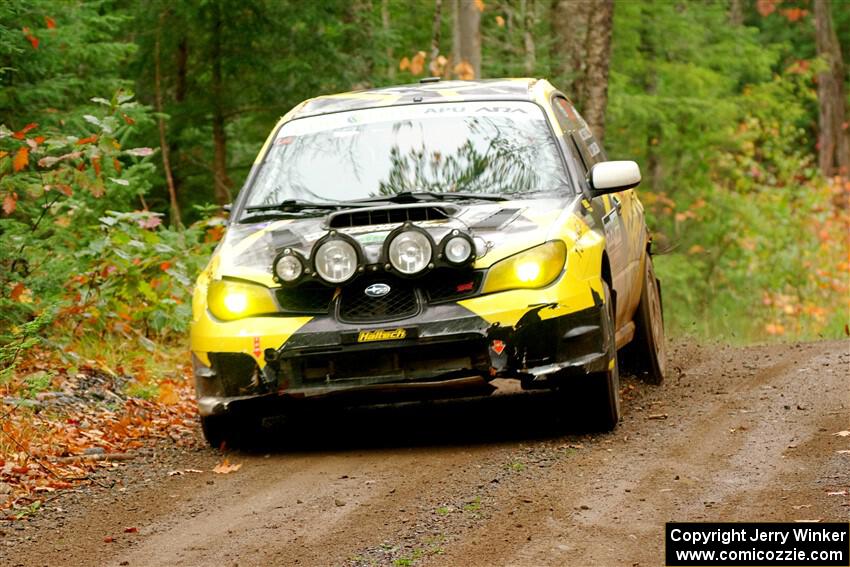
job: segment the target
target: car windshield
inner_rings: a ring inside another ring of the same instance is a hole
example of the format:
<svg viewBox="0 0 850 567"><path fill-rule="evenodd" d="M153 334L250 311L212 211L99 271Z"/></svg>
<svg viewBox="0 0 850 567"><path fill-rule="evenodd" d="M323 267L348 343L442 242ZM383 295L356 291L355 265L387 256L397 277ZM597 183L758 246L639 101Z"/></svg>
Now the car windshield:
<svg viewBox="0 0 850 567"><path fill-rule="evenodd" d="M270 206L290 200L327 203L370 199L410 192L500 194L524 194L565 191L570 185L554 139L541 108L534 103L517 101L440 103L365 109L297 119L283 125L271 143L246 201L248 207Z"/></svg>

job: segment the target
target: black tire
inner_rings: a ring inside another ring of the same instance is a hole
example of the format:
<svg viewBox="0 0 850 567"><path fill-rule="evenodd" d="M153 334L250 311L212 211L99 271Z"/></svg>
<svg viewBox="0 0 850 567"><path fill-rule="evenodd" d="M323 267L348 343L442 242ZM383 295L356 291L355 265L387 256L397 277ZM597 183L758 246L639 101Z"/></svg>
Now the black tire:
<svg viewBox="0 0 850 567"><path fill-rule="evenodd" d="M235 448L241 445L244 441L245 425L231 415L213 415L200 418L202 430L204 436L206 440L213 449L218 449Z"/></svg>
<svg viewBox="0 0 850 567"><path fill-rule="evenodd" d="M618 423L620 418L619 379L619 366L616 347L615 332L615 312L610 290L608 284L603 281L605 304L603 327L608 334L609 355L612 362L608 370L602 372L590 374L580 379L577 399L580 409L588 424L593 430L602 431L612 431Z"/></svg>
<svg viewBox="0 0 850 567"><path fill-rule="evenodd" d="M630 349L630 360L637 377L648 383L658 385L663 382L666 372L666 344L664 332L663 313L660 289L660 284L655 275L651 256L647 255L645 265L640 301L635 314L635 334Z"/></svg>

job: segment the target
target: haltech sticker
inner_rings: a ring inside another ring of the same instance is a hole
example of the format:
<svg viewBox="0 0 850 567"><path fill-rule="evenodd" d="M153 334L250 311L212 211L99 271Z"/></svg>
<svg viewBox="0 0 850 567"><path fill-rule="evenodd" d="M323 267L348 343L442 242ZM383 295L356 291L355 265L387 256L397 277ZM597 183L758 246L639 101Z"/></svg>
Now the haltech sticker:
<svg viewBox="0 0 850 567"><path fill-rule="evenodd" d="M407 330L403 328L397 328L399 329L386 330L380 329L364 331L360 331L357 338L357 342L361 343L366 342L397 340L405 339L407 336Z"/></svg>

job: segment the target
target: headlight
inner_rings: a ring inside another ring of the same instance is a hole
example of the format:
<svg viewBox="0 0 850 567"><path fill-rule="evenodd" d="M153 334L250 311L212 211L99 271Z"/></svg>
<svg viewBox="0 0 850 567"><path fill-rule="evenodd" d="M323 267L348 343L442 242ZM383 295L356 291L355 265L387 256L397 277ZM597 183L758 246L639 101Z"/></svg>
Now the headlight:
<svg viewBox="0 0 850 567"><path fill-rule="evenodd" d="M539 288L550 284L559 276L563 269L566 259L566 245L560 241L552 241L514 255L496 263L488 270L481 293L487 293L512 289L525 288Z"/></svg>
<svg viewBox="0 0 850 567"><path fill-rule="evenodd" d="M433 254L431 242L428 236L423 231L410 229L401 231L390 241L388 249L388 259L393 268L405 275L411 275L419 273L428 267Z"/></svg>
<svg viewBox="0 0 850 567"><path fill-rule="evenodd" d="M255 315L275 313L278 309L269 289L263 286L249 283L229 280L213 280L209 285L207 296L207 303L209 309L216 318L228 321Z"/></svg>
<svg viewBox="0 0 850 567"><path fill-rule="evenodd" d="M346 282L356 273L358 266L358 255L354 245L346 240L339 238L332 237L319 245L314 255L314 265L316 271L322 279L329 283L338 284Z"/></svg>
<svg viewBox="0 0 850 567"><path fill-rule="evenodd" d="M291 250L287 249L284 253L275 260L273 268L274 275L280 282L288 284L297 281L304 273L304 265L301 259L295 254Z"/></svg>
<svg viewBox="0 0 850 567"><path fill-rule="evenodd" d="M443 241L441 248L442 250L442 257L449 263L456 266L464 264L473 259L474 243L470 237L462 234L457 230L453 230Z"/></svg>

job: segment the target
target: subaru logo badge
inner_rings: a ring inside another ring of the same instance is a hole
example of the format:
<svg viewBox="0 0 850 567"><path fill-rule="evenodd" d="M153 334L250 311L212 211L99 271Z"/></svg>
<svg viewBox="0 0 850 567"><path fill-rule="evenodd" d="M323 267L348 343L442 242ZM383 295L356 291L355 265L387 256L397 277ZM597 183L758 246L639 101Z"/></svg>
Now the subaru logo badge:
<svg viewBox="0 0 850 567"><path fill-rule="evenodd" d="M389 285L382 283L374 283L365 288L364 292L367 296L372 297L381 297L386 295L390 292L391 288Z"/></svg>

